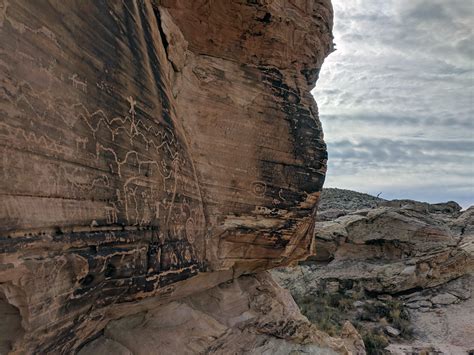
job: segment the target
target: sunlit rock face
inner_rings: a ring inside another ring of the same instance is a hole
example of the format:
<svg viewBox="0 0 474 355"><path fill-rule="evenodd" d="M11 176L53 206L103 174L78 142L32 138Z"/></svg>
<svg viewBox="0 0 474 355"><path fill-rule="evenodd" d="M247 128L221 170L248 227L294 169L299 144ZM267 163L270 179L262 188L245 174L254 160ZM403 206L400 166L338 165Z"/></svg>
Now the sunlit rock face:
<svg viewBox="0 0 474 355"><path fill-rule="evenodd" d="M242 274L258 271L306 257L312 248L315 212L325 172L327 155L316 106L310 94L324 59L332 50L332 9L329 0L177 1L0 1L0 194L0 307L21 325L0 340L1 350L23 352L70 352L100 332L110 320L133 314L212 287Z"/></svg>

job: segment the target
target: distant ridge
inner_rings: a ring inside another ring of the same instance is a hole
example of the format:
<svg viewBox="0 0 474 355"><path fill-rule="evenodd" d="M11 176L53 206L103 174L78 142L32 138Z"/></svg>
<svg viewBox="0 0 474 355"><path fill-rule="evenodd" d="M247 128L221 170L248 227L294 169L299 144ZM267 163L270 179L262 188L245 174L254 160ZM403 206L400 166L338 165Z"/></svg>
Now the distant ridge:
<svg viewBox="0 0 474 355"><path fill-rule="evenodd" d="M332 209L339 209L349 211L354 211L360 209L377 207L378 204L387 200L364 193L344 189L334 188L324 188L321 195L321 199L319 205L319 210L322 211Z"/></svg>

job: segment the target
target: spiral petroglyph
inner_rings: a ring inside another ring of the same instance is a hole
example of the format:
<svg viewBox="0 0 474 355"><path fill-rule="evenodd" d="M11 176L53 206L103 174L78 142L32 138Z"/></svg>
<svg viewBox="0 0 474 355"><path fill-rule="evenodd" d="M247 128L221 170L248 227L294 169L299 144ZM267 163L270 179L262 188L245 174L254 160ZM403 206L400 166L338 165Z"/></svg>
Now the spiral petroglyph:
<svg viewBox="0 0 474 355"><path fill-rule="evenodd" d="M259 197L264 197L267 189L267 186L265 182L260 181L259 181L252 182L252 186L251 184L253 194Z"/></svg>

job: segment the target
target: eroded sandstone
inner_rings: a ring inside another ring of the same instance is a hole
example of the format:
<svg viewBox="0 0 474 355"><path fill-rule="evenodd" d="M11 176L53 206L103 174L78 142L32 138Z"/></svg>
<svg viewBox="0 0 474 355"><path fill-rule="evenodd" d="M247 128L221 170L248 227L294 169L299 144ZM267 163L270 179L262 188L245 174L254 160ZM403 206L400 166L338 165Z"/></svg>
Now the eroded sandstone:
<svg viewBox="0 0 474 355"><path fill-rule="evenodd" d="M128 316L202 291L244 274L286 264L308 255L313 247L313 233L316 208L326 168L326 150L315 104L309 92L316 80L324 58L332 51L332 9L329 0L204 1L152 0L112 2L82 1L0 1L0 176L0 297L2 308L21 324L21 329L1 339L1 346L20 353L71 352L97 336L112 319Z"/></svg>
<svg viewBox="0 0 474 355"><path fill-rule="evenodd" d="M364 354L364 346L357 332L348 324L340 334L341 338L333 338L320 331L303 316L288 291L281 289L267 273L261 273L256 276L243 276L234 281L229 281L207 291L168 304L162 307L126 317L110 322L104 330L104 334L81 349L79 355L108 354L114 348L121 349L123 354L152 354L159 348L161 354L282 354L299 353L322 354Z"/></svg>
<svg viewBox="0 0 474 355"><path fill-rule="evenodd" d="M386 201L382 199L352 191L336 189L328 189L323 192L315 235L317 246L316 254L294 268L283 268L272 271L273 275L285 288L289 289L305 315L321 329L327 331L338 330L344 321L350 320L362 334L368 353L379 353L385 351L394 354L421 353L452 354L465 354L473 348L474 344L469 335L474 328L473 312L474 238L473 206L464 211L454 202L431 204L407 200Z"/></svg>

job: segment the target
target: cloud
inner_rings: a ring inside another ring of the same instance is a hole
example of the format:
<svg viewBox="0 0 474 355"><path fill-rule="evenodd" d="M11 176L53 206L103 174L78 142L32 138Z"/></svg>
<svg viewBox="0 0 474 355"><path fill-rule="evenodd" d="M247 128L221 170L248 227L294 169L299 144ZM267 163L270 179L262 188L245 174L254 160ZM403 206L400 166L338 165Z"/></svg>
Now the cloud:
<svg viewBox="0 0 474 355"><path fill-rule="evenodd" d="M328 183L357 190L364 186L383 187L395 192L412 194L426 200L439 201L439 197L450 199L458 198L466 203L474 204L474 186L469 176L474 174L474 134L473 51L474 35L471 22L474 15L474 7L471 0L342 0L333 0L335 12L335 40L338 50L327 59L314 92L319 107L329 151Z"/></svg>

